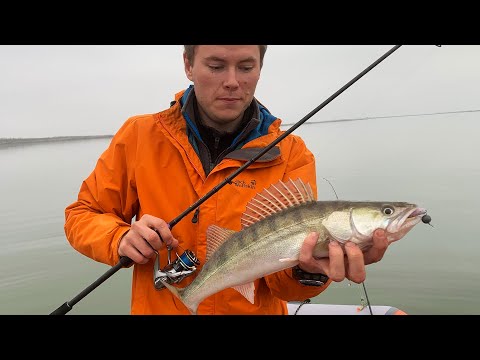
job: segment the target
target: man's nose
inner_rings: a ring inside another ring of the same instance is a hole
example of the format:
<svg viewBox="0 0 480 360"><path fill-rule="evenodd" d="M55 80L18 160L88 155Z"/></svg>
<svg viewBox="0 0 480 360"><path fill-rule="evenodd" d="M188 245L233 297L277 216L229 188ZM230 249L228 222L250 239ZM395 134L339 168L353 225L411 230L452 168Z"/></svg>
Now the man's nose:
<svg viewBox="0 0 480 360"><path fill-rule="evenodd" d="M229 89L234 89L238 88L239 84L237 77L237 72L235 68L229 68L226 73L226 77L224 80L224 86Z"/></svg>

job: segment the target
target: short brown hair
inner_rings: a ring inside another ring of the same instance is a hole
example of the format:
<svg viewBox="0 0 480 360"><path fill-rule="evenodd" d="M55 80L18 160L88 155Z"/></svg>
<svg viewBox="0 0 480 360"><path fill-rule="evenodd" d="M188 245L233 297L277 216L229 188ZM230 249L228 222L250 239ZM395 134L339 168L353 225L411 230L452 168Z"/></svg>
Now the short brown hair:
<svg viewBox="0 0 480 360"><path fill-rule="evenodd" d="M184 52L190 64L193 64L194 59L195 47L199 45L184 45ZM258 45L260 50L260 65L262 68L263 64L263 60L267 49L267 45Z"/></svg>

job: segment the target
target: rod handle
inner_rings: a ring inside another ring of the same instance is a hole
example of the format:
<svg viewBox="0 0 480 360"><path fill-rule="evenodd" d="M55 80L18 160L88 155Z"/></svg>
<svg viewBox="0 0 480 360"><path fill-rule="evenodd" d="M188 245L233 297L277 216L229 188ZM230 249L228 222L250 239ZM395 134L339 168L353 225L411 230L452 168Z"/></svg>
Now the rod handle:
<svg viewBox="0 0 480 360"><path fill-rule="evenodd" d="M123 267L129 267L133 264L133 260L126 256L121 256L119 262Z"/></svg>

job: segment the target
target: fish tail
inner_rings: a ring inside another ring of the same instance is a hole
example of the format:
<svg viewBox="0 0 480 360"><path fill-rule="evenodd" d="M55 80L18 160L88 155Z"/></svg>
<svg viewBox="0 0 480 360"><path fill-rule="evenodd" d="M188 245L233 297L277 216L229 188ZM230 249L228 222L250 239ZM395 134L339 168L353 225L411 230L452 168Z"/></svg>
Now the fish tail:
<svg viewBox="0 0 480 360"><path fill-rule="evenodd" d="M159 279L164 286L177 298L181 301L184 306L189 310L192 315L196 315L197 313L198 305L194 306L190 306L190 305L185 303L182 294L184 290L183 288L178 288L173 286L166 282L161 279Z"/></svg>

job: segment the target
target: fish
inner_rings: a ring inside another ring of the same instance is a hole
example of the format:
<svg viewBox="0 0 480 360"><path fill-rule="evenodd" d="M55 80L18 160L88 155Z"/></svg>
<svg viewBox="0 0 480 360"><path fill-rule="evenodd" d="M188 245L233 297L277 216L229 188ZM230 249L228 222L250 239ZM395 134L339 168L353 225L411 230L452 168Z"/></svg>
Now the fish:
<svg viewBox="0 0 480 360"><path fill-rule="evenodd" d="M367 251L373 244L373 232L378 228L384 229L389 243L400 240L425 216L427 211L413 203L394 201L316 201L311 186L299 178L295 180L279 181L258 193L248 202L240 219L241 231L235 231L212 224L207 229L207 250L205 263L192 282L184 287L174 286L161 279L162 284L177 297L189 310L191 314L196 314L199 304L208 297L227 288L234 288L253 304L255 292L254 281L259 278L298 265L301 245L309 233L317 232L319 237L313 251L314 258L319 259L328 256L328 245L330 241L338 241L342 246L349 241L356 243L362 251Z"/></svg>

